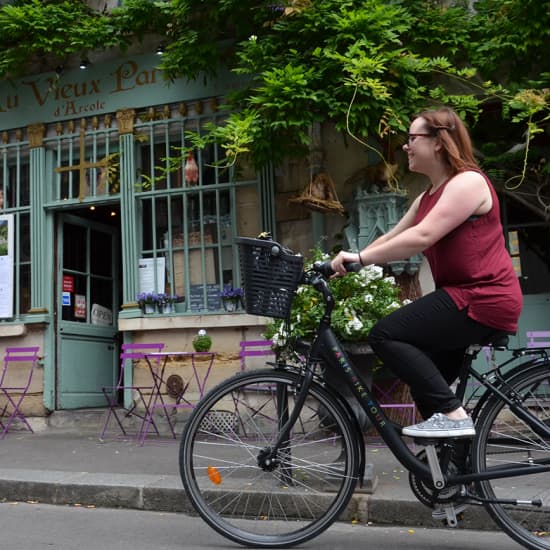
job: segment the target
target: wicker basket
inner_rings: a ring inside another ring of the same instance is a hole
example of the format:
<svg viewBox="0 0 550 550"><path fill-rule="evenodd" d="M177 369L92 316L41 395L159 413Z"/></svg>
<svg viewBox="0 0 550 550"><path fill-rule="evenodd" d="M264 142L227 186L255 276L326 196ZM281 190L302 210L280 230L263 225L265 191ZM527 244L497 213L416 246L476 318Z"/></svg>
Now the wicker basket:
<svg viewBox="0 0 550 550"><path fill-rule="evenodd" d="M291 307L295 292L302 276L304 260L302 256L295 255L275 241L240 237L236 239L240 250L240 262L245 302L245 308L248 313L264 316L286 319L290 316Z"/></svg>

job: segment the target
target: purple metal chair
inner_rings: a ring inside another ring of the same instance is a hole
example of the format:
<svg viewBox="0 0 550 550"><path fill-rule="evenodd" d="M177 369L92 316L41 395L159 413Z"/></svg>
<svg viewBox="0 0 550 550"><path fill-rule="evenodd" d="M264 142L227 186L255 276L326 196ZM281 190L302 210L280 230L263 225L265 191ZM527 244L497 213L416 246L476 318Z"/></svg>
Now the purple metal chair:
<svg viewBox="0 0 550 550"><path fill-rule="evenodd" d="M416 421L416 404L412 401L403 401L395 402L393 394L402 383L400 379L396 379L386 388L383 387L373 382L373 391L379 403L381 408L395 411L394 415L398 417L399 423L403 423L403 425L414 424Z"/></svg>
<svg viewBox="0 0 550 550"><path fill-rule="evenodd" d="M239 354L241 366L241 371L244 371L247 367L247 358L253 357L266 356L274 357L275 353L272 348L273 341L269 340L253 340L249 341L240 341L240 352Z"/></svg>
<svg viewBox="0 0 550 550"><path fill-rule="evenodd" d="M0 426L1 431L0 439L4 438L16 419L20 420L32 434L34 432L21 409L23 402L28 393L32 380L34 370L37 365L39 357L38 355L39 347L7 347L4 359L4 363L0 380L0 391L5 399L5 401L1 415ZM27 372L23 373L23 369L27 363L31 365Z"/></svg>
<svg viewBox="0 0 550 550"><path fill-rule="evenodd" d="M141 425L137 435L139 440L145 422L149 417L151 397L155 389L153 379L150 386L140 386L133 384L129 385L125 384L125 369L131 367L131 361L145 359L146 354L162 352L165 343L130 343L121 345L120 361L121 360L119 377L115 385L102 387L102 391L107 402L108 410L100 435L100 439L104 438L111 416L115 419L118 426L123 434L128 435L123 420L133 416L141 419ZM135 398L129 407L125 407L120 404L120 395L126 390L132 390ZM158 434L157 426L152 422L153 427ZM137 409L141 404L142 410Z"/></svg>
<svg viewBox="0 0 550 550"><path fill-rule="evenodd" d="M526 348L550 347L550 331L526 331L527 341Z"/></svg>

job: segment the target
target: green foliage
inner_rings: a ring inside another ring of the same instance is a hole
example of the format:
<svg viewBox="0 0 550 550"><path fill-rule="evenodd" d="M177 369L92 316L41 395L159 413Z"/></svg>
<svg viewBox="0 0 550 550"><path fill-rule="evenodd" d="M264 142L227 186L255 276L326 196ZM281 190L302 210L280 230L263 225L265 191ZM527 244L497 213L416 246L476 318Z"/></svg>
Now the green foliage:
<svg viewBox="0 0 550 550"><path fill-rule="evenodd" d="M520 0L499 1L506 9L496 6L495 1L479 0L480 13L470 11L461 3L446 8L436 1L329 0L282 2L277 10L272 3L253 2L245 12L243 2L225 2L205 23L203 15L196 15L197 1L179 0L181 18L175 25L184 30L184 43L176 44L162 63L170 76L197 74L199 59L211 69L219 59L248 81L228 101L232 112L225 127L217 128L210 137L226 145L231 165L235 160L232 154L248 153L257 166L295 154L301 156L308 152L311 124L316 121L330 121L340 130L366 145L376 139L381 147L405 131L414 112L433 105L449 104L462 116L474 123L484 102L497 96L505 105L515 93L510 83L504 84L490 72L482 78L477 67L501 66L504 60L493 24L497 17L500 31L512 25L520 43L521 28L530 26L529 8L522 7ZM232 38L214 51L213 33L220 39L236 20L235 13L239 23L228 36ZM535 13L550 24L547 13L532 4ZM539 47L531 31L532 47ZM185 23L192 23L193 33L189 33ZM486 53L478 56L480 48Z"/></svg>
<svg viewBox="0 0 550 550"><path fill-rule="evenodd" d="M203 328L198 333L194 338L192 343L193 347L196 352L201 352L210 351L212 344L212 340L210 336L206 332Z"/></svg>
<svg viewBox="0 0 550 550"><path fill-rule="evenodd" d="M370 331L376 322L402 305L399 296L399 289L393 277L384 277L382 268L375 266L369 266L356 273L350 273L343 277L330 280L329 285L334 297L335 305L332 316L332 327L339 338L345 342L364 342ZM310 286L300 286L292 305L289 326L284 320L275 320L266 327L266 337L273 340L275 349L284 349L290 336L297 339L311 340L317 328L324 310L322 299L318 292ZM312 251L310 262L329 259L318 247Z"/></svg>
<svg viewBox="0 0 550 550"><path fill-rule="evenodd" d="M84 0L27 0L4 6L0 9L0 76L11 78L24 74L31 62L38 63L45 72L63 64L72 55L80 56L95 51L107 50L113 48L126 49L132 40L139 39L147 32L164 32L167 24L165 6L146 0L126 0L123 5L109 13L92 10Z"/></svg>
<svg viewBox="0 0 550 550"><path fill-rule="evenodd" d="M0 8L0 78L20 76L33 64L33 70L52 70L72 57L113 48L126 49L132 42L150 34L167 43L161 66L167 78L209 78L229 69L242 80L226 98L227 122L192 137L196 147L217 141L226 151L225 165L234 165L239 155L247 155L257 167L293 155L302 156L308 153L311 124L317 121L332 123L339 131L370 147L385 149L407 130L411 115L425 108L447 103L473 124L486 103L499 103L503 118L533 139L548 127L550 71L547 49L550 37L550 12L548 0L476 0L473 10L460 0L452 3L432 0L220 0L211 3L203 0L126 0L111 12L91 9L84 0L21 0Z"/></svg>

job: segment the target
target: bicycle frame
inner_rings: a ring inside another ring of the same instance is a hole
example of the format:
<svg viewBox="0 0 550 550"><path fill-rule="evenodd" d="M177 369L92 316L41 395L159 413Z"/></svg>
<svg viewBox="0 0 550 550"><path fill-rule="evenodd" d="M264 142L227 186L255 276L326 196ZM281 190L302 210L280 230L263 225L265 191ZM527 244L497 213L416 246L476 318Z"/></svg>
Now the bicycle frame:
<svg viewBox="0 0 550 550"><path fill-rule="evenodd" d="M397 459L405 468L419 478L428 481L432 480L432 474L428 465L411 451L402 438L399 427L390 421L382 409L376 398L364 382L360 374L331 328L330 323L333 302L325 280L319 277L313 284L325 297L326 311L320 323L316 337L312 345L304 373L304 378L292 413L281 429L276 441L267 452L276 453L279 447L287 438L296 420L305 401L310 386L313 380L316 365L323 362L343 375L347 384L370 419L374 427ZM466 354L459 385L464 391L467 376L473 375L486 389L486 393L496 395L510 406L518 416L540 434L550 439L550 427L540 421L521 405L500 389L506 386L506 379L500 376L495 384L471 368L471 364L477 353ZM443 475L445 485L465 485L472 482L541 473L550 471L550 459L526 466L499 466L480 473L472 473L452 475ZM440 441L430 440L426 445L432 445Z"/></svg>
<svg viewBox="0 0 550 550"><path fill-rule="evenodd" d="M333 368L338 369L344 375L348 385L371 420L375 428L394 455L405 468L413 473L420 479L431 480L432 476L428 465L417 457L405 443L399 432L399 428L388 419L372 392L364 383L357 369L349 359L345 351L330 327L323 327L313 345L311 355L313 362L317 356L321 358ZM546 472L550 471L550 459L524 467L511 466L496 467L485 472L444 476L446 485L459 485L479 481ZM468 373L474 373L478 379L491 393L495 394L513 408L520 418L546 437L550 438L550 428L541 422L524 408L517 404L496 386L471 369L468 364ZM432 439L429 444L434 444Z"/></svg>

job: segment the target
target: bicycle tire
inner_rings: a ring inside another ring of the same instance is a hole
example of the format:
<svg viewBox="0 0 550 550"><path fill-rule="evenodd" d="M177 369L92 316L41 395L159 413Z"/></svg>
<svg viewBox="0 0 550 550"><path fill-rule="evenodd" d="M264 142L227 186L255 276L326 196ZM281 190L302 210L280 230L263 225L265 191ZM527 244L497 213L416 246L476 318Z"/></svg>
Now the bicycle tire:
<svg viewBox="0 0 550 550"><path fill-rule="evenodd" d="M477 483L479 494L485 499L515 499L526 501L518 504L484 503L485 507L491 516L504 532L521 545L531 549L541 550L550 549L550 472L482 481ZM472 466L475 472L482 472L492 467L510 464L533 464L534 460L550 460L550 438L546 439L540 436L514 413L512 408L494 394L487 402L480 413L476 428L476 435L472 448ZM514 396L542 422L550 423L550 369L541 366L514 377L509 384L500 386L507 395ZM541 507L527 502L539 499L542 503Z"/></svg>
<svg viewBox="0 0 550 550"><path fill-rule="evenodd" d="M272 470L260 467L258 460L260 451L268 447L279 431L279 425L293 405L293 400L303 379L299 373L280 369L264 369L239 374L223 382L208 393L192 412L182 434L179 458L180 473L186 493L196 511L212 528L225 537L242 545L266 548L282 548L302 543L322 533L344 512L356 486L359 461L357 435L353 429L350 417L341 403L318 383L312 383L304 406L287 442L283 444L278 455L280 462Z"/></svg>

